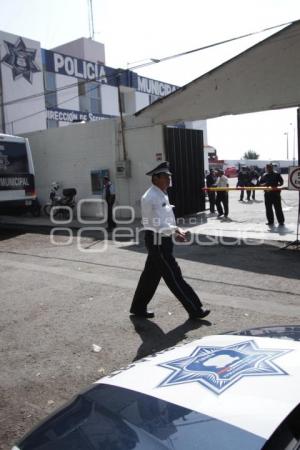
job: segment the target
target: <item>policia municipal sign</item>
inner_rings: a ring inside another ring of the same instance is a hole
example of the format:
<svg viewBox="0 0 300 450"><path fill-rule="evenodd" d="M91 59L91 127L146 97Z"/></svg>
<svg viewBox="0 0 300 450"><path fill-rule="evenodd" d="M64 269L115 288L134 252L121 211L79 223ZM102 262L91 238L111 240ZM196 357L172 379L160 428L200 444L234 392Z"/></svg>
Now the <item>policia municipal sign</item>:
<svg viewBox="0 0 300 450"><path fill-rule="evenodd" d="M300 190L300 166L294 167L296 166L289 167L288 190Z"/></svg>

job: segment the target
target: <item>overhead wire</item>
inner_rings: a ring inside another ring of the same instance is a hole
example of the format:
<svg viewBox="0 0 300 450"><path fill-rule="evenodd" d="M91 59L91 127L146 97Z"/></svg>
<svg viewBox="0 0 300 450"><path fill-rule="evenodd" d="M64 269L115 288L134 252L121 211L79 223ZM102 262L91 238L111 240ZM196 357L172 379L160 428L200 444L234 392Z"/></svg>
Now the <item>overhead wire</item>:
<svg viewBox="0 0 300 450"><path fill-rule="evenodd" d="M132 70L145 67L172 59L190 54L217 46L232 42L247 37L252 36L278 28L288 26L296 21L292 21L286 23L273 26L256 31L231 38L211 44L169 56L158 59L150 58L149 62L133 66L129 69L118 69L122 71ZM46 91L41 91L41 92L7 102L0 103L0 106L4 106L24 101L44 95ZM68 89L77 86L79 82L75 82L68 85L63 86L52 91L47 91L47 95L53 93ZM92 80L85 80L85 82L96 82L100 79L94 79ZM112 75L113 78L116 75Z"/></svg>
<svg viewBox="0 0 300 450"><path fill-rule="evenodd" d="M8 122L5 122L5 125L13 124L15 123L45 112L52 108L57 107L66 103L79 97L79 95L74 95L76 96L71 97L56 104L48 108L43 108L43 109L33 113ZM86 93L86 94L96 89L101 85L99 84L95 85L97 86L92 86ZM107 77L101 76L98 80L102 78L116 78L118 75L115 74ZM52 91L48 91L42 94L46 96L52 92L52 93L56 93L57 91L56 90ZM87 80L83 82L85 83L92 82L95 82L95 80ZM78 85L77 82L76 85Z"/></svg>
<svg viewBox="0 0 300 450"><path fill-rule="evenodd" d="M117 73L106 76L102 76L96 79L88 80L83 80L82 82L75 82L51 91L43 91L39 93L7 102L0 103L0 106L4 106L28 100L33 98L37 98L41 96L45 96L78 86L81 83L86 84L92 82L96 83L101 82L101 79L116 79L123 72L130 71L148 66L194 53L242 39L278 28L288 26L298 21L296 20L269 27L256 31L234 37L194 49L172 55L158 59L152 60L147 63L134 66L129 69L116 69ZM7 125L29 118L47 111L48 107L44 109L11 121L4 123ZM77 95L68 99L58 103L51 108L57 107L74 99L80 97ZM88 93L97 88L99 86L94 86L86 92Z"/></svg>
<svg viewBox="0 0 300 450"><path fill-rule="evenodd" d="M163 62L172 59L190 54L207 49L211 48L231 42L258 34L272 30L278 28L287 26L295 22L293 21L277 25L253 32L248 33L235 37L231 38L211 44L187 51L179 53L173 55L158 59L155 61L150 61L134 67L135 69L145 67L159 62Z"/></svg>

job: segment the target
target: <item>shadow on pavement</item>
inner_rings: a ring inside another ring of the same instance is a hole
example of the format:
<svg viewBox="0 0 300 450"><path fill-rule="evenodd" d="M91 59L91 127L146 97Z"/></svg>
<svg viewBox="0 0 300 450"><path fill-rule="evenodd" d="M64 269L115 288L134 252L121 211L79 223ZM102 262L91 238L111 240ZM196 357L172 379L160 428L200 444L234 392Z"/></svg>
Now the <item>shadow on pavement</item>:
<svg viewBox="0 0 300 450"><path fill-rule="evenodd" d="M4 229L0 228L0 241L2 241L10 239L20 235L24 233L21 231L16 230L12 230L7 228Z"/></svg>
<svg viewBox="0 0 300 450"><path fill-rule="evenodd" d="M299 252L290 248L279 250L283 247L282 243L278 243L272 242L259 245L245 245L247 244L234 245L234 239L223 239L222 244L213 241L213 237L210 238L203 236L203 241L196 244L186 246L181 244L174 246L174 256L179 259L224 267L261 274L271 275L300 280L300 275ZM141 241L138 245L130 245L122 248L125 250L129 250L141 253L146 253L146 249ZM201 268L199 268L199 278L201 278Z"/></svg>
<svg viewBox="0 0 300 450"><path fill-rule="evenodd" d="M156 323L146 319L130 316L130 319L136 331L142 339L142 345L138 348L137 353L133 361L138 360L146 356L173 346L186 338L186 332L199 328L202 326L211 326L211 322L204 320L188 320L167 333L164 332Z"/></svg>

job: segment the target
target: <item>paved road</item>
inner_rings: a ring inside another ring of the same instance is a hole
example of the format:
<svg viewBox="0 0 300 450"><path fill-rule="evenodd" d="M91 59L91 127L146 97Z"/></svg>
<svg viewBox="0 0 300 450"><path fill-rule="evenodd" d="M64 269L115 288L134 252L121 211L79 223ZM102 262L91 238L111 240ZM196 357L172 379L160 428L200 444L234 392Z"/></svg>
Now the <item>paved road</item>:
<svg viewBox="0 0 300 450"><path fill-rule="evenodd" d="M0 449L6 449L27 430L82 388L109 372L145 355L173 345L184 340L235 329L271 324L296 324L300 315L300 276L299 251L279 250L279 244L270 240L263 245L232 245L232 240L212 245L208 238L203 237L199 245L183 246L176 248L178 259L186 277L212 312L206 321L195 323L187 320L186 313L162 283L159 287L152 304L156 314L155 320L133 323L127 315L136 284L145 260L144 247L124 240L119 242L103 241L101 233L90 234L79 242L77 237L67 246L67 236L56 235L56 245L51 244L49 234L33 233L1 229L0 236L1 308L0 321L0 384L1 388ZM93 352L93 343L101 347L100 352Z"/></svg>

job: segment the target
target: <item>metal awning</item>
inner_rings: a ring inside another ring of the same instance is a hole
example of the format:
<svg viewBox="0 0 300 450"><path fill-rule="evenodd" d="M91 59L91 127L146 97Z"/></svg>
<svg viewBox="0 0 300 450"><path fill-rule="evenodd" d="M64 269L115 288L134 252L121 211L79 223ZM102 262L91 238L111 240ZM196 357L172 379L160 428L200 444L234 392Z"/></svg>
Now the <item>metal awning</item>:
<svg viewBox="0 0 300 450"><path fill-rule="evenodd" d="M172 124L183 121L202 120L232 114L239 114L299 106L300 102L300 19L216 68L179 89L168 96L159 100L135 114L144 119L149 119L154 124Z"/></svg>

